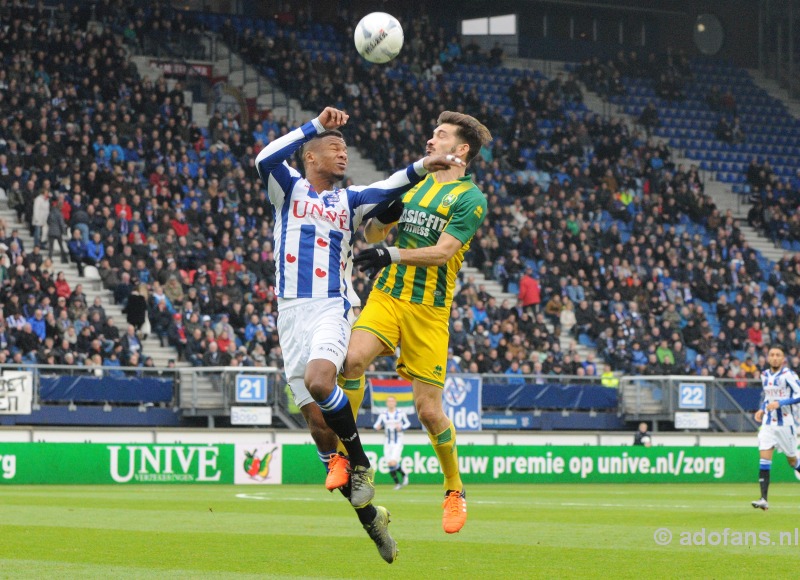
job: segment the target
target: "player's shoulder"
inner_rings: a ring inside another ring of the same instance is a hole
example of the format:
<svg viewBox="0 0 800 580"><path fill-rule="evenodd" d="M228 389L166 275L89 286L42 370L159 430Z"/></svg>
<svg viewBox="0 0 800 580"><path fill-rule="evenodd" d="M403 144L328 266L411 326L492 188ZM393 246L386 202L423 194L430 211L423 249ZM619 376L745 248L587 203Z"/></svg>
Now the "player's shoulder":
<svg viewBox="0 0 800 580"><path fill-rule="evenodd" d="M468 180L464 179L463 186L464 188L458 199L479 201L486 205L487 201L486 195L470 177Z"/></svg>
<svg viewBox="0 0 800 580"><path fill-rule="evenodd" d="M474 212L476 217L480 219L484 218L486 214L488 206L486 197L480 189L472 182L472 185L461 192L453 203L454 208L459 208L459 211Z"/></svg>

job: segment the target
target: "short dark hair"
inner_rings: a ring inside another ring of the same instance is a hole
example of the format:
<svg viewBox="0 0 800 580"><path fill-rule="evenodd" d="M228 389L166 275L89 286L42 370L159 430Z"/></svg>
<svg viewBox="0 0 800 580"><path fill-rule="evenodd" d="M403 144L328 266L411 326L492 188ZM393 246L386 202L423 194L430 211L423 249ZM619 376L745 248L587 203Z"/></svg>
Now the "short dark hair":
<svg viewBox="0 0 800 580"><path fill-rule="evenodd" d="M468 165L478 154L482 146L487 145L492 141L492 136L488 128L472 116L462 113L451 111L443 111L440 115L437 121L437 126L445 123L454 125L458 127L456 136L461 139L469 145L469 151L466 157L465 161Z"/></svg>
<svg viewBox="0 0 800 580"><path fill-rule="evenodd" d="M335 130L326 130L311 137L303 146L302 151L302 156L313 145L315 141L328 137L336 137L345 140L343 135L340 131L333 129Z"/></svg>

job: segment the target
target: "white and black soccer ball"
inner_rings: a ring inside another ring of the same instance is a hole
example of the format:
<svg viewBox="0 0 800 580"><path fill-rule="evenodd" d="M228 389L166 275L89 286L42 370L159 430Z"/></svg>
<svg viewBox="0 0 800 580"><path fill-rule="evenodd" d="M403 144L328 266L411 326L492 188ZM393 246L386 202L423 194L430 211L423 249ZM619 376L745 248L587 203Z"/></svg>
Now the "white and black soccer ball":
<svg viewBox="0 0 800 580"><path fill-rule="evenodd" d="M373 12L363 17L356 26L354 33L354 42L356 49L363 58L372 63L382 64L390 61L398 55L402 48L404 40L403 30L398 20L391 15L383 12Z"/></svg>

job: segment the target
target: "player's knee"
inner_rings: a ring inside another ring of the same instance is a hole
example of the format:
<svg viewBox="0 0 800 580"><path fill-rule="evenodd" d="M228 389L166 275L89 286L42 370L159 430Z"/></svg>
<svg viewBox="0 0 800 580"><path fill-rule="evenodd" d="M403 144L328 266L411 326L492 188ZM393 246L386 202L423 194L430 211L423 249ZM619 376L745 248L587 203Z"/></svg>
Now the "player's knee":
<svg viewBox="0 0 800 580"><path fill-rule="evenodd" d="M312 397L318 402L325 399L327 395L327 391L321 383L313 382L314 381L307 383L307 388Z"/></svg>
<svg viewBox="0 0 800 580"><path fill-rule="evenodd" d="M306 387L313 398L318 402L325 399L330 393L332 388L336 385L335 380L335 376L332 380L329 376L317 373L316 373L306 375Z"/></svg>
<svg viewBox="0 0 800 580"><path fill-rule="evenodd" d="M431 427L439 423L443 413L438 409L432 406L424 405L418 405L417 408L418 417L421 424L426 427L429 431Z"/></svg>
<svg viewBox="0 0 800 580"><path fill-rule="evenodd" d="M361 357L354 353L348 353L343 366L342 375L347 379L355 379L365 374L367 366Z"/></svg>

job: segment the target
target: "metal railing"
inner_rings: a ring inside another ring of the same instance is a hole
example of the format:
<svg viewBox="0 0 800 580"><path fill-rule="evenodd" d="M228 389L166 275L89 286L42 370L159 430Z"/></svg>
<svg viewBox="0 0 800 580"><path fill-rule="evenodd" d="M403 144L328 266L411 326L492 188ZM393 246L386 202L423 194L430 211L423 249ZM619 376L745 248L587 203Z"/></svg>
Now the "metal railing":
<svg viewBox="0 0 800 580"><path fill-rule="evenodd" d="M275 367L125 367L22 364L0 365L0 384L6 371L24 371L30 374L32 389L32 409L38 409L42 404L134 406L148 403L147 397L126 396L124 401L115 400L113 394L107 400L102 397L102 380L106 378L122 378L131 380L132 394L138 378L168 379L172 381L172 396L169 402L161 400L155 404L182 410L188 416L228 416L235 405L269 405L287 426L301 426L292 411L293 405L282 370ZM758 426L753 417L753 410L742 407L741 397L734 397L735 389L747 387L761 387L758 380L722 380L711 377L662 375L658 376L619 376L617 413L631 421L647 420L672 422L677 412L695 410L708 412L712 429L727 432L743 432L755 430ZM501 384L519 386L520 391L539 385L558 385L575 387L604 384L601 376L527 375L486 374L482 376L484 385ZM61 377L91 377L100 381L89 399L60 396L54 400L50 392L46 398L41 396L42 378ZM686 385L703 385L703 398L686 401ZM393 372L368 372L368 378L398 376ZM508 410L525 411L510 404Z"/></svg>
<svg viewBox="0 0 800 580"><path fill-rule="evenodd" d="M709 412L710 421L719 431L752 431L758 428L751 409L745 409L729 391L731 387L737 388L760 387L760 381L752 379L718 379L711 377L690 375L684 376L665 375L661 376L624 376L620 378L620 411L631 420L649 419L671 421L676 412L697 410ZM685 400L691 393L685 385L702 385L703 396L692 400Z"/></svg>
<svg viewBox="0 0 800 580"><path fill-rule="evenodd" d="M213 62L227 61L229 83L241 89L244 95L245 87L250 83L256 83L257 99L257 107L260 99L266 97L267 107L280 117L283 112L287 121L292 126L295 122L297 112L281 89L276 87L257 70L256 66L246 61L237 53L239 47L227 45L216 33L207 33L211 40L209 41L210 57ZM230 81L231 76L235 73L241 73L242 77L241 87Z"/></svg>

